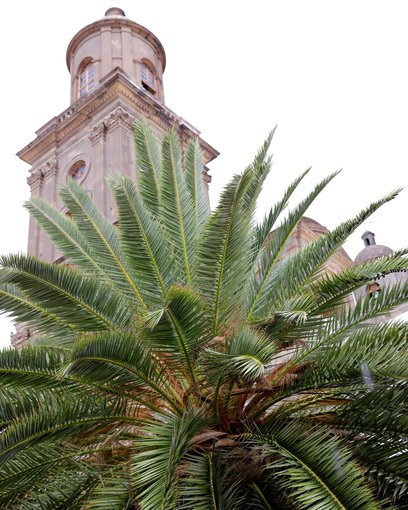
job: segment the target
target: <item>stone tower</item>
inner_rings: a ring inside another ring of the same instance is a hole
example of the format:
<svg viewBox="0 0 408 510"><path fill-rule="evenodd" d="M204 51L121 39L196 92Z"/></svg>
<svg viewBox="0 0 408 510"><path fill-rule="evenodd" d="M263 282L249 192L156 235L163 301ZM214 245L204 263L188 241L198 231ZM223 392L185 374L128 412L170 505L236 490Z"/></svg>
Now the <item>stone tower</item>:
<svg viewBox="0 0 408 510"><path fill-rule="evenodd" d="M158 136L171 129L175 129L184 144L190 137L198 138L204 153L205 164L217 157L218 152L202 139L198 130L167 107L164 102L163 74L166 63L165 51L157 37L144 27L128 19L120 8L110 8L103 18L83 28L73 37L67 49L66 60L70 74L71 104L65 111L53 118L36 132L37 137L17 154L20 158L31 165L28 181L32 196L40 196L64 211L58 197L58 189L69 178L76 179L92 197L100 210L112 221L117 220L110 191L105 184L107 174L120 172L135 177L135 152L133 140L132 127L135 120L143 117L147 119ZM35 220L31 218L29 228L28 253L48 261L58 261L60 255ZM203 178L207 187L210 179L204 167Z"/></svg>
<svg viewBox="0 0 408 510"><path fill-rule="evenodd" d="M32 196L42 197L64 212L64 208L58 196L58 190L70 177L78 181L93 199L100 210L113 222L117 219L110 190L106 187L105 177L112 173L121 173L132 177L136 176L135 154L132 127L135 120L146 118L159 138L163 132L173 129L177 131L184 146L189 138L197 138L203 151L205 164L217 157L219 153L201 138L198 130L167 107L164 102L163 74L165 69L166 59L164 48L155 35L142 26L126 18L125 14L120 8L109 8L103 18L81 29L69 43L66 55L66 61L70 74L71 104L65 111L50 120L36 132L37 137L17 154L20 158L31 165L28 181ZM46 261L58 262L62 257L32 217L29 226L28 253ZM11 336L12 344L19 347L28 341L31 332L22 324L16 324L16 333ZM204 166L203 178L207 192L210 179Z"/></svg>

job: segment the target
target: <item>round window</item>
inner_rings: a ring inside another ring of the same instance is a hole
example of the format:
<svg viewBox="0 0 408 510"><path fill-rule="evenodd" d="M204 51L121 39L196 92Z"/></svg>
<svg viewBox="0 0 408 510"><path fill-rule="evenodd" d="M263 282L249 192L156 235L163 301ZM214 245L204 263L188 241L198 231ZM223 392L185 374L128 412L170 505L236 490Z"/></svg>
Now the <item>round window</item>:
<svg viewBox="0 0 408 510"><path fill-rule="evenodd" d="M69 175L72 179L77 180L81 180L84 176L86 172L86 165L85 161L81 160L77 162L70 168Z"/></svg>

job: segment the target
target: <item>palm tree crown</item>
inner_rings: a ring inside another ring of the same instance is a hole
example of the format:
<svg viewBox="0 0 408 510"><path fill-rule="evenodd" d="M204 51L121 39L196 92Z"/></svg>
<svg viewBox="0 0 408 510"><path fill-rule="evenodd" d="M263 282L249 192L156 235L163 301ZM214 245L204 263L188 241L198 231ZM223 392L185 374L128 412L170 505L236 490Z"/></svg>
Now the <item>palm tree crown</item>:
<svg viewBox="0 0 408 510"><path fill-rule="evenodd" d="M135 125L138 172L136 183L121 175L108 178L118 209L118 224L110 225L77 182L71 181L59 191L62 200L73 216L68 217L37 197L26 206L63 255L66 265L49 264L29 256L13 255L1 257L0 308L36 331L36 345L0 352L1 425L0 446L0 507L6 509L132 509L149 510L330 509L365 510L403 506L408 476L407 323L375 323L371 320L408 300L408 285L391 287L375 299L365 298L352 307L346 305L351 292L380 276L408 268L404 250L331 275L324 271L325 264L358 226L397 192L376 201L354 218L283 259L282 252L307 208L337 174L330 175L281 220L290 197L308 172L296 179L259 225L253 220L256 202L272 162L267 154L273 133L269 136L251 164L225 187L216 210L210 212L202 181L202 154L197 141L190 141L183 153L175 133L165 134L160 146L146 122Z"/></svg>

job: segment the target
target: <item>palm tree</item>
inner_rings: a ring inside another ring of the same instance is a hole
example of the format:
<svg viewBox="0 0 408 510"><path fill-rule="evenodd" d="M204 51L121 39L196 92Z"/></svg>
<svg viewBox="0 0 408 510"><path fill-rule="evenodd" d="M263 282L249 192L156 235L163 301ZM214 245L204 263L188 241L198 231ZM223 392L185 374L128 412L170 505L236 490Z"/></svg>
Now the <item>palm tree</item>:
<svg viewBox="0 0 408 510"><path fill-rule="evenodd" d="M65 257L66 265L49 264L29 256L15 255L1 257L0 308L36 331L36 345L0 352L0 503L2 509L138 509L142 510L341 509L403 508L408 476L407 323L374 323L372 319L408 300L408 285L389 288L374 300L368 297L351 308L346 304L352 291L382 275L408 268L404 251L333 274L325 273L325 264L357 227L398 192L376 201L354 218L283 259L282 252L306 209L336 175L323 179L306 198L280 221L289 199L307 173L296 179L259 225L254 222L255 204L272 163L268 153L271 133L250 166L227 185L215 210L210 213L202 182L202 156L198 143L191 140L183 155L175 133L164 135L161 151L146 122L134 126L138 165L137 183L118 175L108 179L120 214L117 226L105 220L84 190L73 181L60 190L60 197L73 216L68 217L37 197L26 206Z"/></svg>

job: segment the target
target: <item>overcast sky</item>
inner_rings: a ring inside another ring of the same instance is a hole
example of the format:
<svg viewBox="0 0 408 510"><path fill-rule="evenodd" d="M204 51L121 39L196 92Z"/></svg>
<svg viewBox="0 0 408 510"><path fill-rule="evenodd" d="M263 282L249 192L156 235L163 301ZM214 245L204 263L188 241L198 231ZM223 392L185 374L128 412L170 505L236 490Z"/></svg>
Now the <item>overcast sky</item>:
<svg viewBox="0 0 408 510"><path fill-rule="evenodd" d="M122 0L116 4L98 0L60 2L19 0L2 4L1 47L2 51L1 122L0 254L26 250L28 218L21 205L30 195L25 181L29 166L14 155L35 137L35 131L69 106L70 81L64 54L71 38L84 26L102 17L108 8L114 6L122 8L128 17L151 30L161 41L168 56L164 78L166 105L200 130L204 139L222 153L210 166L212 176L211 197L213 206L223 186L232 175L245 167L272 127L279 126L273 143L274 167L260 204L260 217L296 175L311 165L312 172L296 199L305 194L313 184L334 170L342 168L342 173L307 214L329 228L356 213L371 201L397 187L407 186L408 150L408 3L404 0L341 0L288 0L216 1L158 0L151 2ZM407 231L408 195L406 190L393 203L386 206L356 233L345 248L353 259L363 246L360 236L367 229L375 232L377 243L396 248L408 245ZM0 323L0 344L8 344L11 325L3 319Z"/></svg>

